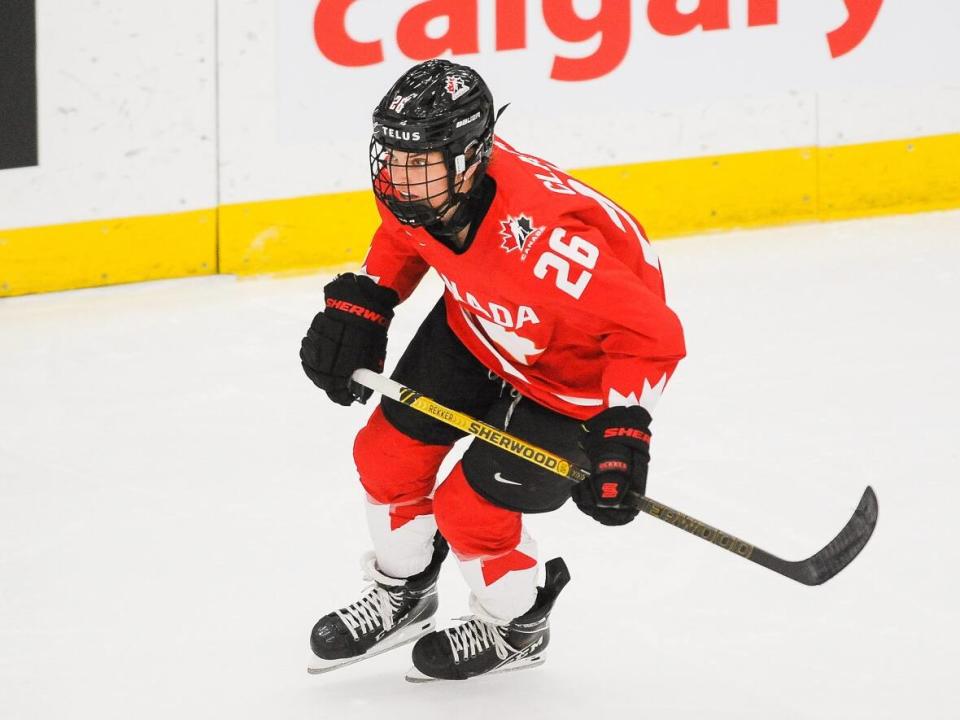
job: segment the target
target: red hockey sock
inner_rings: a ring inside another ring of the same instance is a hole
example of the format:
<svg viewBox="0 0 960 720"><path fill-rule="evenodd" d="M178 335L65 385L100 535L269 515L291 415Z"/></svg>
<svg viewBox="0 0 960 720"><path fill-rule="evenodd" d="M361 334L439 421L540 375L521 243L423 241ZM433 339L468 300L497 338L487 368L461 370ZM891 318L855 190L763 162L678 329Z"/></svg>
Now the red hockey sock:
<svg viewBox="0 0 960 720"><path fill-rule="evenodd" d="M486 613L493 618L506 621L523 614L532 606L536 598L537 556L536 542L523 530L521 513L497 506L483 498L469 486L459 462L437 490L434 500L434 510L438 527L458 558L461 571L475 598Z"/></svg>

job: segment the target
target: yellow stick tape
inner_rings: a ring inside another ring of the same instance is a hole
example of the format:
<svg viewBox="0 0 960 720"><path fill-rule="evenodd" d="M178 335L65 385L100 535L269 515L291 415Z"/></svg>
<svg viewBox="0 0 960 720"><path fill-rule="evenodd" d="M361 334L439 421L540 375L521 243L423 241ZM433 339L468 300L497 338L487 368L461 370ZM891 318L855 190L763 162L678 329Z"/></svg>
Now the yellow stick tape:
<svg viewBox="0 0 960 720"><path fill-rule="evenodd" d="M554 453L527 442L493 426L441 405L431 399L408 390L411 394L408 399L400 401L443 422L514 455L527 460L545 469L563 477L569 477L571 467L569 462Z"/></svg>

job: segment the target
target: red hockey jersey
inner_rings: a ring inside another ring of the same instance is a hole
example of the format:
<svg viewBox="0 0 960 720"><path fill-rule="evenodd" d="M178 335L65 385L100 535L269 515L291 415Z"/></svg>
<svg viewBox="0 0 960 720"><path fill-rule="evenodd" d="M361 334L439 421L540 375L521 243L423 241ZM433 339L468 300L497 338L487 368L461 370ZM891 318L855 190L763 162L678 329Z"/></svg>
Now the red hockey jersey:
<svg viewBox="0 0 960 720"><path fill-rule="evenodd" d="M480 362L533 400L560 413L583 420L610 406L639 404L651 413L685 349L681 325L676 315L666 306L659 259L636 220L611 200L545 161L519 152L498 138L486 173L497 183L494 198L468 249L458 254L433 238L425 230L401 225L384 205L378 205L383 224L375 233L363 271L405 299L432 266L444 281L447 321L456 335Z"/></svg>

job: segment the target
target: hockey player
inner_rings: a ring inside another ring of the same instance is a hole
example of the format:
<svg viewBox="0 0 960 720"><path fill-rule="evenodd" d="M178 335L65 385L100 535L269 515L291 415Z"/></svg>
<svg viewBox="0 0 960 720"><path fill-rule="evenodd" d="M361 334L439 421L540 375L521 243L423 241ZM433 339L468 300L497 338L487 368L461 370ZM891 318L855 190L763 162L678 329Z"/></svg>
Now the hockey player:
<svg viewBox="0 0 960 720"><path fill-rule="evenodd" d="M358 600L321 618L311 633L312 672L322 672L415 640L410 680L457 679L539 664L549 640L549 611L569 576L561 559L546 562L545 585L537 588L537 545L524 529L522 515L557 510L571 495L580 510L606 526L629 524L638 512L629 500L645 492L649 455L651 412L685 350L680 322L666 304L658 257L635 219L611 200L542 159L518 151L494 134L495 116L492 94L475 70L443 60L429 60L410 69L389 90L375 110L369 158L373 188L381 218L361 273L342 273L325 287L325 309L314 318L299 353L306 375L334 401L346 406L371 394L348 380L357 368L383 369L388 328L396 306L408 297L430 266L436 269L447 288L399 360L394 380L593 470L589 480L574 487L564 479L488 444L475 441L436 489L438 468L462 432L384 397L354 441L354 458L367 499L366 514L374 549L363 561L371 585ZM436 582L449 542L470 591L471 618L455 627L435 631Z"/></svg>

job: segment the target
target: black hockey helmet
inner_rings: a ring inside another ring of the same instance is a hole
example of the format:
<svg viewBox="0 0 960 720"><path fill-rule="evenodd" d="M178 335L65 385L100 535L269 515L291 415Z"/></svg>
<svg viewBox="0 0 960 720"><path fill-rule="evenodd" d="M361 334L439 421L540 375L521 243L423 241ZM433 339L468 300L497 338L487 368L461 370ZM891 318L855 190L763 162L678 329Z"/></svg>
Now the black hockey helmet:
<svg viewBox="0 0 960 720"><path fill-rule="evenodd" d="M400 222L412 226L424 226L436 235L451 236L463 229L470 221L467 201L477 193L493 150L494 108L492 95L482 78L471 68L440 59L424 61L408 70L389 90L374 111L369 157L374 192ZM476 165L469 188L464 190L466 171Z"/></svg>

